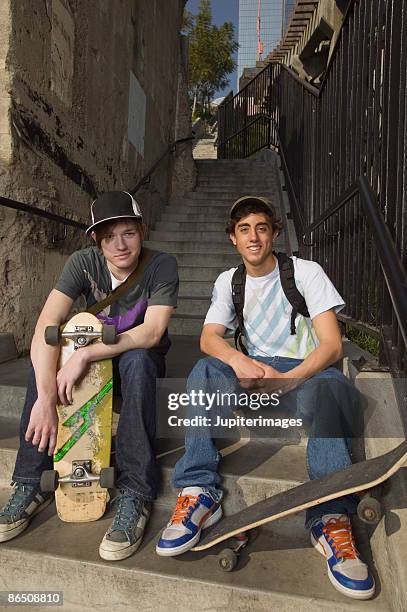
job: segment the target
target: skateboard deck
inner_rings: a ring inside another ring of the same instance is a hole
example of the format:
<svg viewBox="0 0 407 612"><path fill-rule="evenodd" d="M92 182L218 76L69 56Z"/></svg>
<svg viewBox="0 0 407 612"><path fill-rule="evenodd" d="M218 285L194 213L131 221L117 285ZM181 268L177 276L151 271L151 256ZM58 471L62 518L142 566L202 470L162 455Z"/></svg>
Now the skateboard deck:
<svg viewBox="0 0 407 612"><path fill-rule="evenodd" d="M407 460L407 440L386 454L354 464L343 470L335 472L319 479L312 480L266 499L256 503L233 515L226 517L205 531L199 543L191 550L200 551L208 549L223 541L265 524L333 499L349 494L355 493L376 487L396 473Z"/></svg>
<svg viewBox="0 0 407 612"><path fill-rule="evenodd" d="M56 449L54 455L54 469L58 471L60 479L72 474L77 467L84 467L94 475L99 475L102 468L110 466L113 385L112 376L112 361L108 359L97 362L93 362L85 375L73 389L73 404L69 406L57 405L58 421L58 431ZM102 488L99 481L85 481L72 483L60 482L55 492L56 507L60 519L67 522L83 522L96 520L104 514L108 498L107 488ZM64 327L64 332L74 332L79 327L93 328L94 332L101 332L102 324L94 315L83 312L72 317ZM59 368L63 366L74 352L74 339L62 337ZM94 342L101 341L99 336Z"/></svg>

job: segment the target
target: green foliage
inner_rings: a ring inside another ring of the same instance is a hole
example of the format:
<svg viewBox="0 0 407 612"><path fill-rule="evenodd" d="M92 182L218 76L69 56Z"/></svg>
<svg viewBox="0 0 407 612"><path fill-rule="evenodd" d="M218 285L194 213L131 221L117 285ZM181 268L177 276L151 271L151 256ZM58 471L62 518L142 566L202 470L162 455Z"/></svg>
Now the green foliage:
<svg viewBox="0 0 407 612"><path fill-rule="evenodd" d="M226 158L235 158L237 159L249 157L256 152L261 149L268 146L269 142L269 133L270 127L268 118L263 115L259 115L258 117L254 116L251 119L252 123L245 128L245 130L239 133L226 144Z"/></svg>
<svg viewBox="0 0 407 612"><path fill-rule="evenodd" d="M194 111L204 112L209 109L211 100L217 90L226 87L229 83L228 75L235 71L236 63L232 56L239 46L234 37L234 28L232 22L225 22L222 26L218 27L212 24L211 0L201 0L198 14L194 16L187 12L184 16L183 29L189 36L189 70L188 81L190 96L194 103Z"/></svg>
<svg viewBox="0 0 407 612"><path fill-rule="evenodd" d="M379 357L379 341L375 338L367 333L356 329L346 324L346 337L359 347L369 352L377 358Z"/></svg>

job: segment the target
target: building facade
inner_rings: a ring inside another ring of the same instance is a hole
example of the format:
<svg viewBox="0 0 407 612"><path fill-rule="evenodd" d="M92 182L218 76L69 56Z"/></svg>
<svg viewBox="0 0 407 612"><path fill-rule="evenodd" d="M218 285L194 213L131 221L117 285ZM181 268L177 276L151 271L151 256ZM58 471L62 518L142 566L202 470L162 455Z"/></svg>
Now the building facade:
<svg viewBox="0 0 407 612"><path fill-rule="evenodd" d="M7 198L86 223L89 219L90 204L95 195L106 190L133 188L174 140L191 134L190 113L179 32L185 0L141 0L118 2L52 0L45 2L3 0L0 4L0 17L3 29L0 38L0 100L2 111L0 119L0 195ZM53 222L0 206L0 277L2 284L0 299L0 332L13 333L19 351L28 349L37 317L69 254L90 243L77 228L64 228ZM185 144L159 165L151 181L136 193L147 225L153 224L172 194L191 190L195 173L190 144Z"/></svg>
<svg viewBox="0 0 407 612"><path fill-rule="evenodd" d="M258 58L258 45L259 39L258 22L259 6L260 8L260 37L262 44L262 49L261 58L264 59L279 42L282 37L282 33L288 25L289 18L294 7L295 0L259 0L239 0L239 19L238 40L239 44L238 57L238 80L242 75L244 68L254 67Z"/></svg>

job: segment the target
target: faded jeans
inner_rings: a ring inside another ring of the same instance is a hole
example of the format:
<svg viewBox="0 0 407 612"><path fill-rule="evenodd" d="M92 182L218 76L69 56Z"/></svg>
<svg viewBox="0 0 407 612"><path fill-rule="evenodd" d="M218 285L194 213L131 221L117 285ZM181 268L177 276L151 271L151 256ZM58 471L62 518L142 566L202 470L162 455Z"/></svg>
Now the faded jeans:
<svg viewBox="0 0 407 612"><path fill-rule="evenodd" d="M345 427L346 435L342 434L341 429L345 418L350 415L350 421L358 411L358 393L338 369L330 367L306 381L296 390L288 394L296 393L297 416L304 416L310 422L307 449L307 468L310 479L316 479L347 467L351 465L351 439L348 432L349 428ZM173 477L173 487L200 486L206 490L218 501L222 498L218 466L221 456L212 439L210 429L201 426L198 434L188 428L185 443L185 453L176 464ZM188 393L201 390L205 393L215 393L219 390L225 393L245 392L238 384L237 378L232 368L216 358L204 358L197 363L188 377L187 386ZM309 509L306 515L307 526L324 514L337 513L352 514L356 512L357 498L351 494L324 503ZM301 363L302 360L276 356L272 358L254 358L273 367L280 372L287 372ZM227 406L218 406L216 408L218 416L230 416L232 410ZM203 413L198 411L190 408L187 417Z"/></svg>

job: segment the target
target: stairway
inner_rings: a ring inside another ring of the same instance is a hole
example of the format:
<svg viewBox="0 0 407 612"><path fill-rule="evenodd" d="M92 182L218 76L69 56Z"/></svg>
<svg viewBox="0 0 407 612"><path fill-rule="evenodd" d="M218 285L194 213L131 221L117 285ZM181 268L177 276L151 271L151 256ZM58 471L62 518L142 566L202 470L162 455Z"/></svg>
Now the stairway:
<svg viewBox="0 0 407 612"><path fill-rule="evenodd" d="M271 162L238 160L197 160L198 177L195 191L190 192L182 198L173 198L165 209L160 220L150 233L145 246L175 254L179 265L180 287L178 306L171 320L170 327L170 335L196 335L200 333L205 316L209 306L213 284L219 274L228 268L239 265L241 259L225 232L229 210L235 200L244 195L264 195L270 197L279 210L281 201L279 181L279 172L276 164ZM284 229L275 244L276 250L287 251L288 247L287 233Z"/></svg>
<svg viewBox="0 0 407 612"><path fill-rule="evenodd" d="M98 522L83 524L71 524L59 522L53 504L37 517L21 536L0 546L0 590L63 590L65 603L63 609L69 612L94 610L124 612L134 607L143 611L165 612L170 607L178 612L185 612L193 606L210 612L230 609L241 611L308 611L325 610L334 612L367 610L372 611L391 610L384 595L378 588L378 595L372 602L359 602L340 595L329 583L324 560L311 548L302 513L276 522L262 529L257 537L242 554L237 569L231 573L222 572L218 566L217 555L224 546L220 545L205 553L189 552L177 558L162 558L155 555L155 543L173 508L176 495L170 485L173 466L183 452L182 439L159 440L157 452L160 475L160 492L140 550L130 558L118 563L103 562L98 555L98 546L111 520L111 510ZM240 260L224 231L230 207L236 198L246 194L266 194L279 206L284 221L278 168L274 161L229 161L199 160L197 188L181 199L172 199L149 236L146 246L173 253L178 260L180 277L180 300L170 328L173 345L168 356L167 377L185 378L199 357L199 335L209 303L214 280L224 269L238 264ZM294 436L270 439L253 438L248 430L242 430L240 438L220 440L218 445L223 456L221 470L225 492L224 511L230 515L277 492L293 487L307 479L304 443ZM25 380L28 364L26 359L13 359L0 365L0 508L9 493L8 488L18 446L18 423L25 392ZM365 529L357 527L360 550L374 568ZM276 244L277 250L290 250L286 228Z"/></svg>

